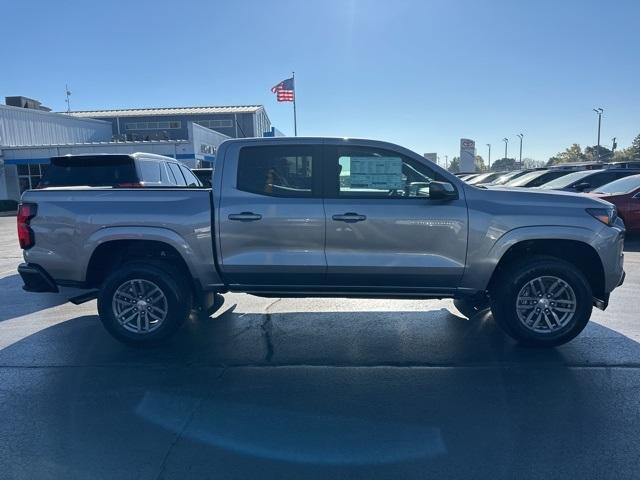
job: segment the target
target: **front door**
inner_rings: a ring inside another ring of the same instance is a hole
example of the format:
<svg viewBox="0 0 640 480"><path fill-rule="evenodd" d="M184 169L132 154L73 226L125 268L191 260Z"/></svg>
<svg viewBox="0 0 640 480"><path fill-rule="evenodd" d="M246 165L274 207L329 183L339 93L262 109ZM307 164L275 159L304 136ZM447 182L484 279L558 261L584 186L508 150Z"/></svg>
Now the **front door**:
<svg viewBox="0 0 640 480"><path fill-rule="evenodd" d="M325 283L326 263L324 252L325 236L325 218L320 189L321 185L320 147L302 142L298 145L280 146L276 145L234 146L229 149L223 167L223 191L216 198L220 200L218 233L222 263L220 267L226 282L232 284L266 286L295 286Z"/></svg>
<svg viewBox="0 0 640 480"><path fill-rule="evenodd" d="M457 200L433 200L429 198L429 183L435 179L442 180L434 170L418 159L389 150L366 146L348 145L325 146L324 159L326 163L325 180L327 185L325 202L326 218L326 249L328 281L333 285L339 285L413 291L427 289L431 291L452 289L457 286L464 271L467 239L467 208L461 191Z"/></svg>

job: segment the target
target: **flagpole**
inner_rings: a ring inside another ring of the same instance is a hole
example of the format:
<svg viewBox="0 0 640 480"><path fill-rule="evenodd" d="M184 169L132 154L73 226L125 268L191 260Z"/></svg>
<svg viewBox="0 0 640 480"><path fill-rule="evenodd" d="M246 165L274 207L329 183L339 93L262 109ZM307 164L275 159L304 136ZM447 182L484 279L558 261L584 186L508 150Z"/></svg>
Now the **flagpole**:
<svg viewBox="0 0 640 480"><path fill-rule="evenodd" d="M294 125L294 136L297 136L297 125L296 104L296 99L297 93L295 85L295 72L292 72L293 85L294 89L293 102Z"/></svg>

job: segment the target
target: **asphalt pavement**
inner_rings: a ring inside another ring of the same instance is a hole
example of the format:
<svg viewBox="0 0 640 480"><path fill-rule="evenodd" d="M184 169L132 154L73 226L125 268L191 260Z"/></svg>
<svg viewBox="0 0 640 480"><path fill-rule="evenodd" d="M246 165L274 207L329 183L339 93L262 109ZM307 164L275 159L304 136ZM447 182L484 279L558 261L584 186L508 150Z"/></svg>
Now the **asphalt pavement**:
<svg viewBox="0 0 640 480"><path fill-rule="evenodd" d="M595 479L640 479L640 316L638 300L640 281L640 239L627 241L625 284L614 292L607 312L596 310L586 330L571 343L550 351L521 348L499 331L488 314L468 321L457 312L450 300L265 299L229 293L222 310L210 319L190 320L173 341L160 348L137 349L118 344L102 328L93 302L78 306L66 303L67 294L32 294L23 292L15 267L22 260L15 233L15 217L0 219L0 478L15 479L368 479L386 478Z"/></svg>

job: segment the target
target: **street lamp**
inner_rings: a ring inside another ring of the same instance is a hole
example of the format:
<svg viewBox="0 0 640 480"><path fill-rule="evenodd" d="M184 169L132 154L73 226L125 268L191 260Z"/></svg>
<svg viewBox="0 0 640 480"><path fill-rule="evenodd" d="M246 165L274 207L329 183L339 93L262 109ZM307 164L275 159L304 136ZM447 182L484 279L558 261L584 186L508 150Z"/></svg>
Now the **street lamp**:
<svg viewBox="0 0 640 480"><path fill-rule="evenodd" d="M594 108L593 110L598 116L598 123L597 144L597 152L596 157L597 161L600 161L600 145L601 123L601 118L604 110L600 107L598 108Z"/></svg>
<svg viewBox="0 0 640 480"><path fill-rule="evenodd" d="M520 168L521 170L523 166L522 163L522 152L523 136L525 136L521 133L520 132L517 136L520 138L519 155L519 160Z"/></svg>
<svg viewBox="0 0 640 480"><path fill-rule="evenodd" d="M505 161L508 155L507 150L508 152L508 137L507 139L506 137L501 140L504 142L505 142L505 151L504 155Z"/></svg>
<svg viewBox="0 0 640 480"><path fill-rule="evenodd" d="M488 168L490 171L491 163L491 144L486 144L488 148Z"/></svg>

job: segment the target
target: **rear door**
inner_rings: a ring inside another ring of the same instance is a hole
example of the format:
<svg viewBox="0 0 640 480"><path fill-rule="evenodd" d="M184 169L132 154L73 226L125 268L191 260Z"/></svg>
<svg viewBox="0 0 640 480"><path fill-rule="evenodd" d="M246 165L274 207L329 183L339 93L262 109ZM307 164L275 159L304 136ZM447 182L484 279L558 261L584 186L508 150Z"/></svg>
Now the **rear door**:
<svg viewBox="0 0 640 480"><path fill-rule="evenodd" d="M300 285L324 283L326 276L326 263L324 251L325 237L325 219L321 191L320 146L301 140L299 145L233 145L227 150L223 166L222 190L220 200L218 233L221 259L221 270L227 283L259 286L267 288L271 285L296 287Z"/></svg>
<svg viewBox="0 0 640 480"><path fill-rule="evenodd" d="M459 198L454 200L430 200L429 195L429 184L433 179L443 180L429 166L413 157L380 148L361 145L345 144L325 147L324 158L326 166L326 252L329 284L356 287L377 287L381 289L411 289L448 290L456 287L463 273L465 262L467 238L467 210L463 192L459 191Z"/></svg>
<svg viewBox="0 0 640 480"><path fill-rule="evenodd" d="M624 206L625 214L625 223L628 229L636 232L640 232L640 190L633 195L628 196L625 200L625 208Z"/></svg>

